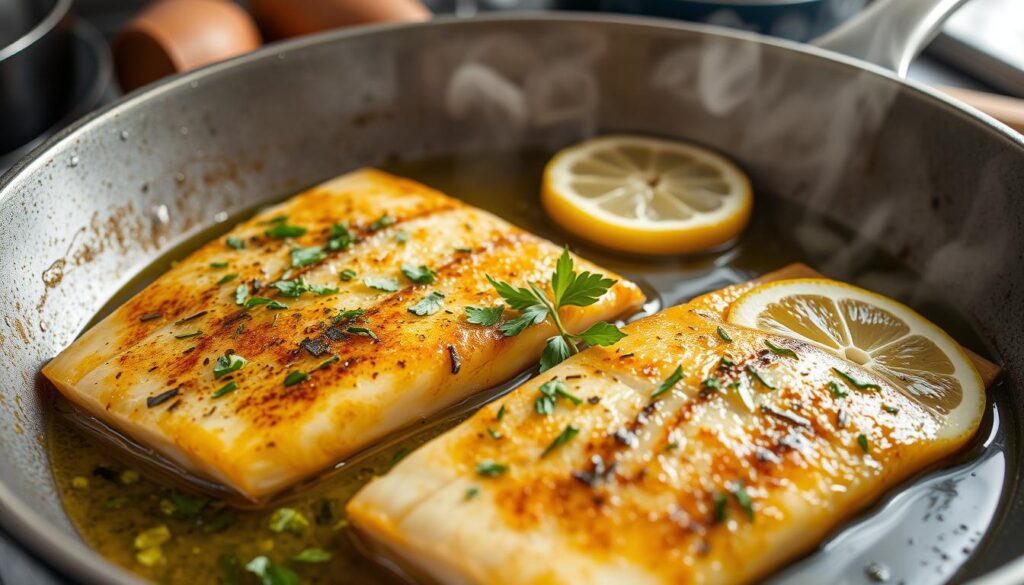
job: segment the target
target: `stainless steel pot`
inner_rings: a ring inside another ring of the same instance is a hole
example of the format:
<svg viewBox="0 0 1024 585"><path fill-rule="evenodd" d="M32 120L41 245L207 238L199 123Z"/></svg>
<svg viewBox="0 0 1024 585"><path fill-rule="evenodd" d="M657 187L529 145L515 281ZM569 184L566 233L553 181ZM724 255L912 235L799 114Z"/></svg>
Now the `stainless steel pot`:
<svg viewBox="0 0 1024 585"><path fill-rule="evenodd" d="M38 136L66 113L74 80L71 0L16 0L4 2L0 21L0 155L22 146ZM15 37L13 31L19 31L19 36Z"/></svg>
<svg viewBox="0 0 1024 585"><path fill-rule="evenodd" d="M968 313L1006 369L1005 381L993 394L1004 419L991 439L1006 444L1007 482L987 535L954 579L1002 583L1024 582L1023 500L1018 466L1024 426L1024 138L996 122L879 67L822 49L706 27L652 20L549 14L504 16L377 27L304 38L168 80L86 118L42 146L0 180L0 524L30 550L76 580L98 583L131 583L133 578L92 553L75 535L54 488L43 443L44 417L39 367L71 341L109 296L165 249L229 213L263 203L351 168L397 157L508 146L558 146L598 131L621 130L687 137L730 154L750 172L759 188L823 213L886 249L921 275L915 291L936 291ZM882 48L860 54L902 70L939 18L959 0L889 0L878 3L864 19L825 40L827 46L862 51L867 30ZM841 278L857 265L856 241L824 270Z"/></svg>

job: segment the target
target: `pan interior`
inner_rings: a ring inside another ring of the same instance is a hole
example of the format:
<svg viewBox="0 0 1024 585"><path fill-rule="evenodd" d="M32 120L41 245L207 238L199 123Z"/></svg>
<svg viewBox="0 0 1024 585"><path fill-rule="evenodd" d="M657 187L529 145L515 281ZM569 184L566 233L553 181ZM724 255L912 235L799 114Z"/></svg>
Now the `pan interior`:
<svg viewBox="0 0 1024 585"><path fill-rule="evenodd" d="M301 575L310 582L401 582L360 553L345 531L344 504L370 477L385 472L412 449L461 421L482 404L513 389L523 376L431 418L427 423L398 434L347 463L328 478L263 511L234 511L213 500L198 499L147 479L125 485L123 473L132 469L55 417L50 428L50 455L67 512L86 542L120 565L161 583L191 583L222 573L226 579L259 554L284 559L313 547L333 552L329 562L299 566ZM641 284L651 300L643 312L648 313L799 260L823 268L855 240L855 234L806 209L759 189L754 224L737 242L719 251L697 256L656 260L619 255L576 240L555 227L541 211L537 201L542 169L549 152L507 150L394 162L384 169L418 180L490 211L556 242L567 243L579 253ZM977 437L964 452L909 481L869 511L848 522L814 553L771 578L776 583L796 583L829 578L868 583L884 575L924 584L946 582L967 562L997 515L1003 484L1015 471L1004 450L1005 433L1000 422L1007 416L998 387L991 392L986 419ZM919 277L890 255L872 245L859 269L846 276L850 281L900 298ZM984 344L971 325L938 291L905 299L966 345L984 352ZM112 299L98 317L118 305L169 265L249 213L245 212L171 250ZM148 567L137 560L136 536L156 526L168 526L173 538L163 546L164 561ZM301 535L278 534L268 529L281 506L297 510L312 523Z"/></svg>

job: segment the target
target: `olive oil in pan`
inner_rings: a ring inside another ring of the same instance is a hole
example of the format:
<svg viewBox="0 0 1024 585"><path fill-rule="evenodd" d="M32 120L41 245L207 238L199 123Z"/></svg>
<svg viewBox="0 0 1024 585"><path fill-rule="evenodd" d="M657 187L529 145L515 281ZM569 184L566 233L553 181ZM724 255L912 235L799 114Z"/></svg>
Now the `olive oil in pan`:
<svg viewBox="0 0 1024 585"><path fill-rule="evenodd" d="M158 583L258 583L243 566L260 555L297 573L303 583L383 583L399 581L359 553L348 536L344 503L372 476L385 472L408 452L464 419L482 403L512 389L523 377L451 409L352 460L326 478L263 511L233 510L216 501L190 496L139 476L55 416L50 426L49 445L54 474L68 513L85 541L114 562ZM856 263L841 252L852 239L849 233L797 206L759 191L752 224L739 241L719 251L682 258L637 258L610 252L569 237L549 221L538 203L541 174L550 152L495 152L398 162L383 169L422 182L489 211L556 243L566 242L578 253L641 284L649 298L644 315L799 260L849 281L910 302L966 346L985 354L986 346L967 321L935 295L915 287L916 278L893 258L860 243ZM943 583L954 577L983 543L987 527L997 520L1004 483L1015 475L1013 448L1003 424L1013 413L998 386L990 391L987 415L977 438L965 452L893 492L875 507L838 530L812 554L774 576L771 583L870 583L885 579L916 584ZM246 212L215 226L170 251L115 295L97 318L118 306L164 271L172 260L182 257L250 214ZM147 553L147 538L166 541Z"/></svg>

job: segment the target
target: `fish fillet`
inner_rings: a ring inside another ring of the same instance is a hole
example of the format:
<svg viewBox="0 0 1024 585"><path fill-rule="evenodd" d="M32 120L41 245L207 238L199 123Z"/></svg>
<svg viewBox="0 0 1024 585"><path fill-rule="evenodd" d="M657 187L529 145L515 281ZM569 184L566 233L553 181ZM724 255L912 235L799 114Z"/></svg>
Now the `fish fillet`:
<svg viewBox="0 0 1024 585"><path fill-rule="evenodd" d="M593 347L563 362L414 452L385 475L370 482L347 506L349 518L371 550L416 576L445 583L512 584L541 583L646 584L679 583L750 583L813 547L842 521L875 500L883 491L962 446L976 430L981 416L962 437L938 441L936 415L873 374L800 341L724 324L723 315L743 286L714 293L625 326L628 336L612 347ZM828 390L835 366L881 386L880 391L855 391L841 398ZM554 379L576 400L558 394L551 414L540 414L537 402ZM655 396L658 388L681 365L683 376L677 387ZM764 339L795 352L796 358L769 352ZM721 325L732 342L717 334Z"/></svg>
<svg viewBox="0 0 1024 585"><path fill-rule="evenodd" d="M194 474L225 484L252 501L263 499L338 462L385 435L511 377L535 363L552 328L538 325L513 338L466 321L465 306L490 307L501 303L485 275L520 284L547 279L562 250L495 217L417 183L365 169L324 183L262 212L188 257L83 335L42 370L67 398L144 446L151 447ZM573 330L633 312L644 300L636 285L620 279L594 306L572 309L565 318ZM433 292L444 294L436 313L420 316L409 310ZM332 225L347 224L352 244L337 239L331 251L328 242L346 232ZM216 372L238 364L230 355L243 357L245 366L216 378ZM343 310L363 309L364 315L336 320ZM577 258L585 269L619 277ZM287 279L287 289L270 284Z"/></svg>

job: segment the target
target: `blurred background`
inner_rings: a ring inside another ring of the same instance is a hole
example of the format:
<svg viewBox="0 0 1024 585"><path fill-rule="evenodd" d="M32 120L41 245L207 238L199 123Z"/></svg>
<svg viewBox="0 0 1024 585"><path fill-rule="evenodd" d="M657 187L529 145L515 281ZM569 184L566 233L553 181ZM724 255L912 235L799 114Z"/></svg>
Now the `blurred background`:
<svg viewBox="0 0 1024 585"><path fill-rule="evenodd" d="M0 172L6 170L52 133L119 96L170 75L252 51L267 43L326 30L389 20L424 20L438 14L469 18L482 12L524 10L570 10L633 14L707 23L804 42L824 33L864 8L869 0L421 0L0 0ZM940 88L1019 129L1024 129L1024 106L1007 96L1024 97L1024 0L970 0L911 69L910 77Z"/></svg>

